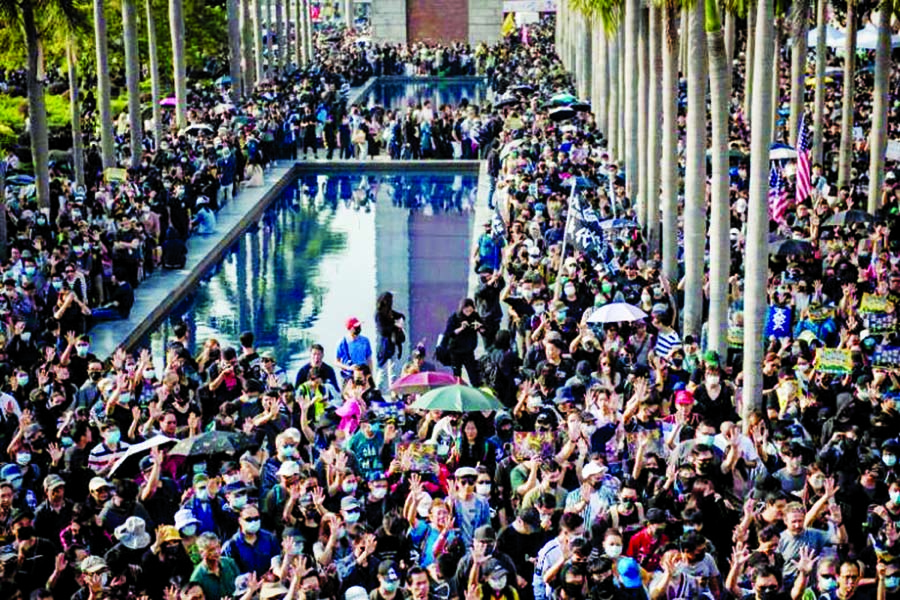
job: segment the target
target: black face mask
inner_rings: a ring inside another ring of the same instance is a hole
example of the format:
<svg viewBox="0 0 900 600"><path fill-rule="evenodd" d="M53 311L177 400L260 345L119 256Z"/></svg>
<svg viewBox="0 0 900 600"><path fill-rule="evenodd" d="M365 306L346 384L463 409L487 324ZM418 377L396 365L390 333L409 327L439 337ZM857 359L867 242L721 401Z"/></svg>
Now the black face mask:
<svg viewBox="0 0 900 600"><path fill-rule="evenodd" d="M579 599L584 597L583 591L583 587L581 584L573 583L566 583L562 586L567 598L575 599Z"/></svg>
<svg viewBox="0 0 900 600"><path fill-rule="evenodd" d="M101 380L103 376L102 372L92 372L88 375L92 381L96 382Z"/></svg>

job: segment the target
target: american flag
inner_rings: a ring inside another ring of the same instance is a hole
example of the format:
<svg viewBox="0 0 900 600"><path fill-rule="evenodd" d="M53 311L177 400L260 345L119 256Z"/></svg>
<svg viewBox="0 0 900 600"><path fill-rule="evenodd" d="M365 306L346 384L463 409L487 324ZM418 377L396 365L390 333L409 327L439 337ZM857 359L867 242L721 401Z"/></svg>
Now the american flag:
<svg viewBox="0 0 900 600"><path fill-rule="evenodd" d="M769 211L772 219L779 223L783 222L785 214L789 205L787 192L785 188L785 183L781 169L774 165L770 168L769 193Z"/></svg>
<svg viewBox="0 0 900 600"><path fill-rule="evenodd" d="M812 135L805 119L805 114L802 114L799 125L799 129L797 153L796 191L795 199L798 204L804 201L809 195L811 191L811 187L810 148L812 144Z"/></svg>

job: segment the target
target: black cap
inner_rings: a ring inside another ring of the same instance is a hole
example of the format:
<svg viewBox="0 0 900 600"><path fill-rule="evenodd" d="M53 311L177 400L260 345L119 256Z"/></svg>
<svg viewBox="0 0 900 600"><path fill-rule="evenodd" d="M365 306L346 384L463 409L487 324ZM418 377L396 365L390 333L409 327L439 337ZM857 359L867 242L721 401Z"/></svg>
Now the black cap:
<svg viewBox="0 0 900 600"><path fill-rule="evenodd" d="M652 508L647 511L646 515L646 519L649 523L654 524L659 524L666 523L666 516L664 511L658 508Z"/></svg>

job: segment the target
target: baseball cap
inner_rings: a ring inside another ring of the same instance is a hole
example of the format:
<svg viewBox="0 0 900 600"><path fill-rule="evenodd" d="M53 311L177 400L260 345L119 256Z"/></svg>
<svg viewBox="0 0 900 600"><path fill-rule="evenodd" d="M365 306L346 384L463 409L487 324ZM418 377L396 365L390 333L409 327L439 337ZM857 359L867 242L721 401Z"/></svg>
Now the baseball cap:
<svg viewBox="0 0 900 600"><path fill-rule="evenodd" d="M477 472L474 468L470 467L460 467L455 471L454 475L457 480L464 477L477 477Z"/></svg>
<svg viewBox="0 0 900 600"><path fill-rule="evenodd" d="M582 478L585 479L594 475L602 474L605 468L592 461L583 467L582 472Z"/></svg>
<svg viewBox="0 0 900 600"><path fill-rule="evenodd" d="M290 477L299 475L300 471L300 468L298 463L294 461L284 461L279 468L276 474L280 476Z"/></svg>
<svg viewBox="0 0 900 600"><path fill-rule="evenodd" d="M84 573L88 573L90 574L97 573L107 568L107 564L102 557L92 555L85 558L79 563L79 569Z"/></svg>
<svg viewBox="0 0 900 600"><path fill-rule="evenodd" d="M111 484L102 477L95 477L90 480L89 485L89 491L93 492L94 491L101 489L105 487L110 489Z"/></svg>
<svg viewBox="0 0 900 600"><path fill-rule="evenodd" d="M496 533L493 528L489 525L484 525L477 528L474 533L474 540L479 541L496 541Z"/></svg>
<svg viewBox="0 0 900 600"><path fill-rule="evenodd" d="M378 575L388 581L399 581L399 570L396 562L387 558L379 564L378 571Z"/></svg>
<svg viewBox="0 0 900 600"><path fill-rule="evenodd" d="M356 317L352 317L346 320L345 327L348 330L350 330L361 325L361 321Z"/></svg>
<svg viewBox="0 0 900 600"><path fill-rule="evenodd" d="M54 474L49 474L44 480L43 486L45 490L50 491L59 487L65 485L65 481L58 475Z"/></svg>
<svg viewBox="0 0 900 600"><path fill-rule="evenodd" d="M680 390L675 393L675 403L678 405L690 405L694 403L694 400L692 392L685 390Z"/></svg>

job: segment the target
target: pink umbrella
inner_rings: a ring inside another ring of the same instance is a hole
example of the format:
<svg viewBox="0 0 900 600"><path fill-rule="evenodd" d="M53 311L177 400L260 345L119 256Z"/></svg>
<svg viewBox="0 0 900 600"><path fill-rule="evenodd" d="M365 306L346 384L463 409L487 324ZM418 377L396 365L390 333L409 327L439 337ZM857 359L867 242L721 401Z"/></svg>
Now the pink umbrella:
<svg viewBox="0 0 900 600"><path fill-rule="evenodd" d="M425 371L407 375L395 381L391 387L391 390L400 394L418 394L426 392L432 389L450 385L455 385L459 383L459 379L450 373L442 372Z"/></svg>
<svg viewBox="0 0 900 600"><path fill-rule="evenodd" d="M173 96L174 97L169 97L164 99L160 101L160 105L163 106L176 106L177 102L175 97Z"/></svg>

